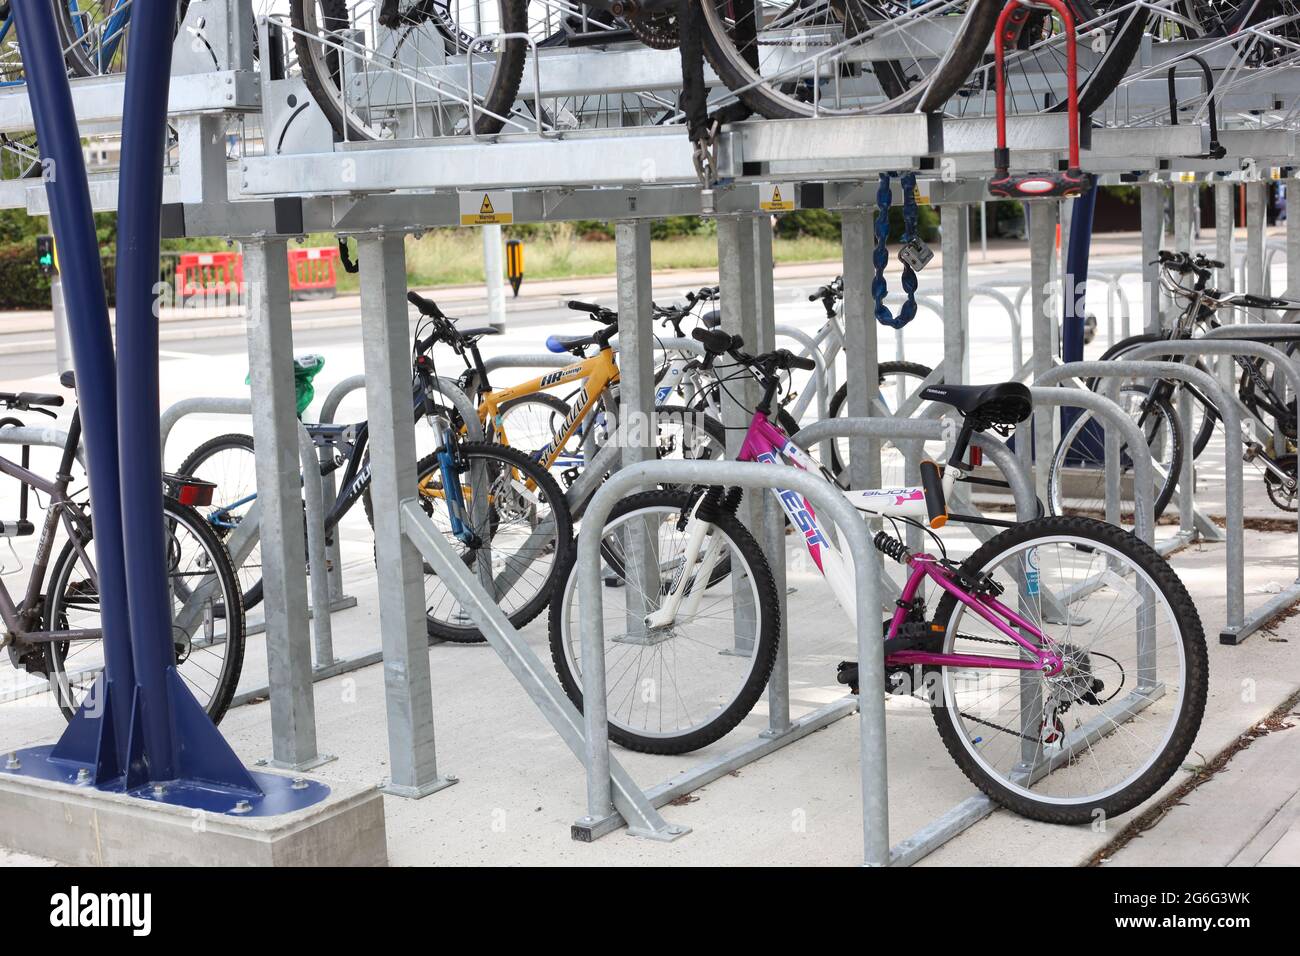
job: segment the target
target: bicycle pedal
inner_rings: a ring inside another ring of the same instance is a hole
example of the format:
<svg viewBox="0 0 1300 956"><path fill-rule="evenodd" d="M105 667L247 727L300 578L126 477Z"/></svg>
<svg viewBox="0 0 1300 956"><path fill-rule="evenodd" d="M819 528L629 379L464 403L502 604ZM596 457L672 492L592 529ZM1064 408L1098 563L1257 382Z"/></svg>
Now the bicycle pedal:
<svg viewBox="0 0 1300 956"><path fill-rule="evenodd" d="M841 661L837 666L836 679L838 683L849 686L851 694L859 694L858 677L858 665L856 661Z"/></svg>
<svg viewBox="0 0 1300 956"><path fill-rule="evenodd" d="M911 665L904 666L885 666L883 673L883 691L887 694L896 694L911 687ZM860 691L858 662L854 661L843 661L838 664L836 678L837 682L848 686L852 694L858 695Z"/></svg>

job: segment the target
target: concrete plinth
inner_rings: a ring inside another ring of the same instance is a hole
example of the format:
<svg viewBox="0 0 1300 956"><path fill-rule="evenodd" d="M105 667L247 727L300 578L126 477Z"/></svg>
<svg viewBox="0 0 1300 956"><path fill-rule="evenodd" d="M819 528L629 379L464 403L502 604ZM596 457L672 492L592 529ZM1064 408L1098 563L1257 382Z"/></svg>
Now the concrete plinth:
<svg viewBox="0 0 1300 956"><path fill-rule="evenodd" d="M387 866L383 798L374 786L333 785L329 797L303 810L274 816L243 817L207 812L26 777L0 775L0 844L12 849L74 865L303 866Z"/></svg>

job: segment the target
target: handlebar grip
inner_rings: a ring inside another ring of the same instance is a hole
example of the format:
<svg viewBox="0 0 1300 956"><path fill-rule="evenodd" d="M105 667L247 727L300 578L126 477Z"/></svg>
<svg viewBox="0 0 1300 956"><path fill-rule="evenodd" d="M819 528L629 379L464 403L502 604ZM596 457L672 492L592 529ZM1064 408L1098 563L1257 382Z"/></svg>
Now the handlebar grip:
<svg viewBox="0 0 1300 956"><path fill-rule="evenodd" d="M566 304L567 308L574 311L586 312L593 315L596 315L603 311L601 307L597 305L577 300L569 300Z"/></svg>
<svg viewBox="0 0 1300 956"><path fill-rule="evenodd" d="M443 314L437 305L432 301L424 297L413 291L408 291L407 298L409 303L413 305L424 315L437 318L444 318Z"/></svg>
<svg viewBox="0 0 1300 956"><path fill-rule="evenodd" d="M930 528L935 529L943 527L948 519L944 490L938 465L933 460L925 459L920 464L920 473Z"/></svg>
<svg viewBox="0 0 1300 956"><path fill-rule="evenodd" d="M21 392L16 397L18 401L28 405L55 407L61 407L64 403L64 397L60 395L54 394Z"/></svg>
<svg viewBox="0 0 1300 956"><path fill-rule="evenodd" d="M790 354L787 367L811 371L815 370L816 364L814 360L810 358L804 358Z"/></svg>

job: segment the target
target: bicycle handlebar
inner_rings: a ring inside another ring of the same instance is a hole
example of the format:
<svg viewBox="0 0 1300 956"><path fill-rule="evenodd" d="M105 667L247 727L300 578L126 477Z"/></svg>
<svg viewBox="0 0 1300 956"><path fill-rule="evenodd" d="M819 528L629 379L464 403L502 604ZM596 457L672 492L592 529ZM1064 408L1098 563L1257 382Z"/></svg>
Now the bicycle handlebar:
<svg viewBox="0 0 1300 956"><path fill-rule="evenodd" d="M424 297L413 291L408 291L407 296L408 302L415 306L423 315L432 318L445 319L446 317L442 312L435 302Z"/></svg>
<svg viewBox="0 0 1300 956"><path fill-rule="evenodd" d="M61 407L64 403L63 396L55 394L21 392L19 393L0 393L0 404L10 409L25 411L38 411L52 416L53 413L46 412L42 406L49 407Z"/></svg>

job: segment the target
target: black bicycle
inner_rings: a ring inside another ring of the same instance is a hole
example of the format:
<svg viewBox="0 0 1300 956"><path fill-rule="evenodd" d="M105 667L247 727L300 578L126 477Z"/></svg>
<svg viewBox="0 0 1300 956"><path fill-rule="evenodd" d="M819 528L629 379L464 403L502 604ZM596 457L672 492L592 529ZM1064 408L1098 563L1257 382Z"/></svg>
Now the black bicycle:
<svg viewBox="0 0 1300 956"><path fill-rule="evenodd" d="M70 492L81 433L79 409L72 417L54 479L48 479L31 470L30 447L22 445L18 462L0 456L0 472L19 481L18 517L0 520L0 537L11 539L39 534L35 555L31 558L26 589L15 599L0 579L0 617L11 662L17 670L48 679L62 713L70 720L85 700L104 667L99 582L93 537L92 510L87 491ZM175 668L214 722L220 721L234 695L242 667L245 634L244 615L234 567L222 541L198 510L212 490L210 485L183 475L167 475L159 485L163 503L166 570L173 617L172 638ZM60 394L0 393L0 409L55 417L49 409L64 405ZM28 517L31 498L43 494L48 502L39 524ZM17 416L0 417L0 429L24 424ZM55 557L60 530L67 539ZM73 387L72 373L64 373L63 384Z"/></svg>
<svg viewBox="0 0 1300 956"><path fill-rule="evenodd" d="M1143 430L1159 472L1154 502L1157 519L1172 500L1184 455L1199 456L1207 446L1221 418L1215 399L1191 383L1162 379L1150 383L1130 384L1120 390L1121 403ZM1269 499L1283 511L1296 512L1295 397L1268 360L1248 355L1234 355L1236 397L1261 429L1272 437L1264 442L1246 439L1245 459L1261 469ZM1217 314L1220 309L1300 312L1300 301L1243 293L1226 293L1207 287L1213 272L1224 265L1202 254L1161 251L1157 260L1161 267L1161 287L1184 306L1170 330L1131 336L1114 344L1102 355L1102 361L1121 360L1135 348L1149 343L1192 338L1220 326ZM1084 412L1064 431L1049 473L1049 505L1056 514L1104 512L1104 451L1099 430L1090 424L1091 416ZM1183 423L1175 412L1178 390L1184 388L1192 395L1192 421ZM1171 355L1154 357L1185 362L1208 373L1209 369L1200 357ZM1126 488L1121 506L1122 520L1132 512L1132 495ZM1129 480L1132 461L1123 447L1121 464ZM1278 342L1283 352L1292 355L1298 344ZM1088 386L1097 390L1100 384L1094 379Z"/></svg>

